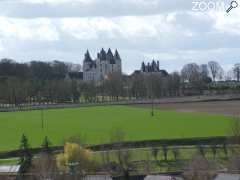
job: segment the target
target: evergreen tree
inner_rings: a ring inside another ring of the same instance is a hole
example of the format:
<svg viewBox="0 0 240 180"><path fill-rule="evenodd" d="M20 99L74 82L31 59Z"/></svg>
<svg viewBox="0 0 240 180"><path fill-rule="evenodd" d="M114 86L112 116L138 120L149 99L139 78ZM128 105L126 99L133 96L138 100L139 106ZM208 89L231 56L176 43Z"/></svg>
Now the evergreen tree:
<svg viewBox="0 0 240 180"><path fill-rule="evenodd" d="M179 155L180 153L178 148L176 147L177 148L173 148L172 150L175 161L177 161L179 157Z"/></svg>
<svg viewBox="0 0 240 180"><path fill-rule="evenodd" d="M50 147L51 143L47 136L45 136L45 137L41 146L42 146L42 151L45 153L50 153Z"/></svg>
<svg viewBox="0 0 240 180"><path fill-rule="evenodd" d="M29 145L27 137L23 133L20 143L20 148L19 146L20 154L20 158L19 162L20 168L20 174L22 174L26 173L26 172L31 165L32 161L32 154L30 149L30 145Z"/></svg>
<svg viewBox="0 0 240 180"><path fill-rule="evenodd" d="M165 145L163 145L162 148L164 159L164 161L167 161L168 155L168 147Z"/></svg>

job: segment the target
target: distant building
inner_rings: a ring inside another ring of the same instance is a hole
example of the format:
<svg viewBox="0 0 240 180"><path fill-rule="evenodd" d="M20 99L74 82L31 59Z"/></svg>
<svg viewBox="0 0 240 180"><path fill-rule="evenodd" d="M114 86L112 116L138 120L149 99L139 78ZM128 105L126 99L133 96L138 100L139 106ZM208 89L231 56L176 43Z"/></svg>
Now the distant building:
<svg viewBox="0 0 240 180"><path fill-rule="evenodd" d="M122 70L121 65L121 59L119 54L117 50L115 50L114 56L113 54L110 48L109 48L107 52L103 49L97 54L97 58L94 60L92 59L88 50L87 51L85 54L84 60L83 63L83 80L85 81L89 81L98 82L104 80L106 77L107 79L108 74L116 72L120 74Z"/></svg>
<svg viewBox="0 0 240 180"><path fill-rule="evenodd" d="M159 61L152 60L154 61L150 62L147 63L143 62L142 61L141 69L139 70L137 70L133 73L135 74L139 74L143 73L146 74L154 73L158 73L164 76L168 76L168 72L166 70L160 69L160 65Z"/></svg>
<svg viewBox="0 0 240 180"><path fill-rule="evenodd" d="M158 60L157 63L154 59L151 63L149 61L146 65L145 62L142 62L141 68L141 72L147 73L150 72L160 72L160 65Z"/></svg>

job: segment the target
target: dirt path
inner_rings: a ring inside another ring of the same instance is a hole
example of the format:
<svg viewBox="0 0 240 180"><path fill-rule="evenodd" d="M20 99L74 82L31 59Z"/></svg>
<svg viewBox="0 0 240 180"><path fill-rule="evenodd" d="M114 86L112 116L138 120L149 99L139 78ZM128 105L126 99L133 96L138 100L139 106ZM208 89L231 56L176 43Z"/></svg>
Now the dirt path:
<svg viewBox="0 0 240 180"><path fill-rule="evenodd" d="M221 101L203 102L199 102L179 103L171 103L154 105L155 108L167 110L174 110L182 112L202 112L214 114L219 114L231 116L240 116L240 101L238 100L234 101ZM146 107L151 107L151 105L139 105L137 106Z"/></svg>

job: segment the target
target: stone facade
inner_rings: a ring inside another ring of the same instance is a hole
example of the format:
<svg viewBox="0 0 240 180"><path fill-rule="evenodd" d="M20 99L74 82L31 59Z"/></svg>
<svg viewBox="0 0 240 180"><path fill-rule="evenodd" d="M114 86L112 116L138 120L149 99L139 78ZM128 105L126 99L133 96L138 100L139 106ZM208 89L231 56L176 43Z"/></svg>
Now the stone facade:
<svg viewBox="0 0 240 180"><path fill-rule="evenodd" d="M103 49L97 54L97 58L94 60L92 59L88 50L87 51L85 54L84 60L83 63L83 80L86 82L92 81L93 82L100 82L105 79L107 78L108 74L113 73L121 73L122 70L121 65L121 59L119 54L117 50L116 49L114 55L109 47L107 52Z"/></svg>

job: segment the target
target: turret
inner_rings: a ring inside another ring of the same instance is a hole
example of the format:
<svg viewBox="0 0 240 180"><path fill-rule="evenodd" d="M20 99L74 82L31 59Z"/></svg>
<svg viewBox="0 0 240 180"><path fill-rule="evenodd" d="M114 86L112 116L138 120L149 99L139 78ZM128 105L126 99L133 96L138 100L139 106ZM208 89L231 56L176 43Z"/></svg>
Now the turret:
<svg viewBox="0 0 240 180"><path fill-rule="evenodd" d="M107 54L107 58L106 58L110 63L111 64L115 64L115 60L111 50L109 47Z"/></svg>
<svg viewBox="0 0 240 180"><path fill-rule="evenodd" d="M146 63L142 62L141 69L142 72L145 72L146 70L145 64Z"/></svg>
<svg viewBox="0 0 240 180"><path fill-rule="evenodd" d="M157 68L159 72L160 70L160 65L158 60L157 62Z"/></svg>
<svg viewBox="0 0 240 180"><path fill-rule="evenodd" d="M99 59L102 60L106 60L106 53L104 49L102 48L99 55Z"/></svg>
<svg viewBox="0 0 240 180"><path fill-rule="evenodd" d="M87 51L84 56L86 56L84 58L84 62L92 62L92 59L88 50Z"/></svg>
<svg viewBox="0 0 240 180"><path fill-rule="evenodd" d="M120 56L116 48L114 56L115 60L121 60Z"/></svg>
<svg viewBox="0 0 240 180"><path fill-rule="evenodd" d="M148 61L147 68L147 72L151 72L151 70L150 63Z"/></svg>
<svg viewBox="0 0 240 180"><path fill-rule="evenodd" d="M155 72L156 68L156 64L155 60L152 60L151 67L151 72Z"/></svg>

